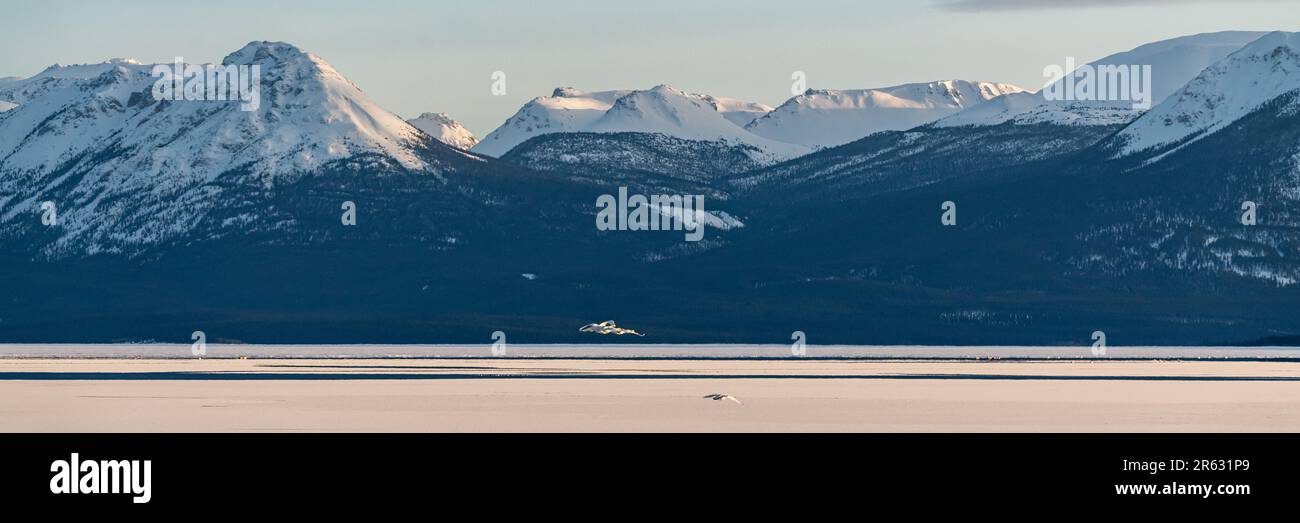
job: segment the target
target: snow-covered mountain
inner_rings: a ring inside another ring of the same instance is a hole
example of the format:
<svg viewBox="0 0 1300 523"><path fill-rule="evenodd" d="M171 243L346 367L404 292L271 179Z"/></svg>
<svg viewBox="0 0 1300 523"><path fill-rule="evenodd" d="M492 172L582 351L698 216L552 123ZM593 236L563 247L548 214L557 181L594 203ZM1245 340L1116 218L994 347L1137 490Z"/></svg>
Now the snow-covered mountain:
<svg viewBox="0 0 1300 523"><path fill-rule="evenodd" d="M716 98L688 93L667 85L660 85L647 90L631 92L617 99L601 117L589 125L587 131L609 133L618 132L657 133L689 140L720 141L757 147L765 154L764 163L773 163L809 152L806 147L775 141L755 135L734 123L725 114L743 112L734 110L738 107L746 107L734 101L719 105Z"/></svg>
<svg viewBox="0 0 1300 523"><path fill-rule="evenodd" d="M615 133L658 133L685 140L722 141L757 148L765 163L769 163L802 154L808 150L804 147L771 140L747 132L742 125L770 109L759 103L688 93L667 85L660 85L647 90L587 92L566 88L557 89L552 96L537 98L529 102L501 126L488 135L472 151L491 156L500 156L532 137L552 133L578 132Z"/></svg>
<svg viewBox="0 0 1300 523"><path fill-rule="evenodd" d="M1107 65L1151 65L1153 78L1152 93L1153 106L1162 102L1199 74L1207 67L1263 36L1266 32L1238 31L1224 31L1184 36L1146 44L1128 51L1112 54L1090 63L1094 66Z"/></svg>
<svg viewBox="0 0 1300 523"><path fill-rule="evenodd" d="M1123 143L1121 154L1131 154L1143 150L1174 145L1183 146L1223 128L1278 97L1300 88L1300 33L1274 32L1261 37L1206 68L1201 73L1162 103L1149 111L1122 131L1117 138Z"/></svg>
<svg viewBox="0 0 1300 523"><path fill-rule="evenodd" d="M438 144L392 113L385 111L323 59L282 42L254 42L224 58L223 64L260 64L260 107L245 112L238 101L175 101L154 99L152 66L122 61L67 68L51 68L22 83L19 106L0 114L0 220L11 233L19 232L42 201L55 201L59 209L58 239L48 243L44 253L117 251L166 241L183 235L212 209L230 201L220 195L233 182L269 187L284 184L343 160L378 171L398 169L441 175L438 160L423 152ZM225 225L238 228L254 217L234 217Z"/></svg>
<svg viewBox="0 0 1300 523"><path fill-rule="evenodd" d="M478 143L477 138L459 122L453 119L446 113L424 113L415 118L407 120L409 124L432 137L444 143L463 150L468 150Z"/></svg>
<svg viewBox="0 0 1300 523"><path fill-rule="evenodd" d="M1162 102L1207 67L1265 34L1261 32L1226 31L1185 36L1146 44L1128 51L1113 54L1086 64L1095 68L1103 66L1151 65L1152 84L1150 90L1153 106ZM974 125L997 125L1009 122L1021 124L1094 125L1106 126L1133 121L1142 114L1143 110L1133 109L1133 101L1047 100L1044 95L1047 90L1060 87L1066 79L1059 79L1036 93L1013 93L965 110L939 121L936 125L943 127ZM1077 69L1069 73L1078 81L1084 74Z"/></svg>
<svg viewBox="0 0 1300 523"><path fill-rule="evenodd" d="M579 132L598 119L610 108L615 100L631 91L611 91L585 92L568 87L554 89L552 96L538 97L528 102L500 126L487 135L473 148L474 152L498 158L517 145L534 136L550 133L565 132Z"/></svg>
<svg viewBox="0 0 1300 523"><path fill-rule="evenodd" d="M876 89L844 90L810 90L789 100L771 112L746 125L746 130L773 140L813 147L830 147L850 142L879 131L909 129L984 103L1003 94L1023 92L1022 88L1007 84L954 80L909 84Z"/></svg>

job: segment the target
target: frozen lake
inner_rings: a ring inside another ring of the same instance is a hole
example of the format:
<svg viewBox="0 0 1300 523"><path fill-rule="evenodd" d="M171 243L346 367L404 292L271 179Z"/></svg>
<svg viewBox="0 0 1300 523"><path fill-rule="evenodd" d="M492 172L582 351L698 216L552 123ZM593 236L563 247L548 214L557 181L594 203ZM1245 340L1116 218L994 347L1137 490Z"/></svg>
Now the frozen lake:
<svg viewBox="0 0 1300 523"><path fill-rule="evenodd" d="M1293 360L1237 361L1211 360L871 360L792 358L746 359L570 359L482 358L388 359L184 359L173 348L172 359L0 359L0 431L53 432L410 432L622 432L868 432L1038 432L1161 432L1300 431L1300 366ZM715 401L705 396L726 393L737 401Z"/></svg>
<svg viewBox="0 0 1300 523"><path fill-rule="evenodd" d="M404 345L342 345L312 344L292 345L218 344L208 343L204 357L211 359L241 358L310 359L330 358L353 359L398 358L493 358L640 359L796 359L790 345L703 344L567 344L505 345L504 355L494 355L492 344ZM1104 355L1094 355L1091 346L878 346L808 345L803 359L1184 359L1237 359L1300 360L1300 347L1107 347ZM182 359L195 358L189 344L0 344L0 358L81 358Z"/></svg>

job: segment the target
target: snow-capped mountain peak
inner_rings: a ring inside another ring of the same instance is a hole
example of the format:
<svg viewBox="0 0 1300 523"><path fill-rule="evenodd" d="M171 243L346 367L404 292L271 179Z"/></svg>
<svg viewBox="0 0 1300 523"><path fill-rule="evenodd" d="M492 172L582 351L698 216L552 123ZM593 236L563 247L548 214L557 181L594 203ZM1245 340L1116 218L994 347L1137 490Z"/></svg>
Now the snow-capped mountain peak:
<svg viewBox="0 0 1300 523"><path fill-rule="evenodd" d="M758 118L745 127L752 132L770 139L813 147L830 147L850 142L876 132L907 129L933 121L966 108L976 106L1003 94L1023 92L1022 88L1010 84L954 80L907 84L885 88L845 90L812 89L792 98L766 115Z"/></svg>
<svg viewBox="0 0 1300 523"><path fill-rule="evenodd" d="M658 133L689 140L721 140L753 146L763 150L769 162L807 152L805 148L762 138L744 130L741 126L769 109L758 103L686 92L670 85L662 84L649 89L586 92L571 88L557 88L550 97L539 97L529 102L504 124L484 138L473 150L478 153L499 156L532 137L543 134L565 132L587 132L610 133L625 132Z"/></svg>
<svg viewBox="0 0 1300 523"><path fill-rule="evenodd" d="M706 138L710 139L740 135L744 131L723 117L714 101L702 95L691 94L666 84L661 84L650 89L630 92L616 100L606 112L585 130L596 132L657 132L685 138Z"/></svg>
<svg viewBox="0 0 1300 523"><path fill-rule="evenodd" d="M61 235L50 251L73 248L88 252L158 242L178 234L216 201L214 179L234 174L247 183L269 186L293 181L335 161L359 157L380 167L437 173L437 168L420 151L434 143L429 137L381 107L321 58L284 43L254 42L225 58L224 65L258 65L260 76L255 79L260 100L255 110L244 110L240 100L156 100L153 66L120 62L103 67L97 76L62 80L33 92L13 109L0 113L0 208L6 209L0 223L32 210L43 197L60 200ZM119 221L134 219L151 212L157 219L139 220L142 225L124 234ZM141 202L127 207L112 202Z"/></svg>
<svg viewBox="0 0 1300 523"><path fill-rule="evenodd" d="M426 112L413 119L407 120L408 123L430 136L444 143L463 150L468 150L478 143L477 138L459 122L453 119L446 113L438 113Z"/></svg>
<svg viewBox="0 0 1300 523"><path fill-rule="evenodd" d="M752 146L764 151L764 164L807 153L807 148L792 144L779 142L758 136L735 124L720 108L747 107L743 103L725 101L720 104L718 99L684 91L669 85L659 85L650 89L631 92L617 99L601 118L591 124L586 130L593 132L624 132L657 133L684 139L711 141L723 140L733 144Z"/></svg>
<svg viewBox="0 0 1300 523"><path fill-rule="evenodd" d="M1263 36L1208 67L1174 94L1127 127L1117 136L1123 142L1122 155L1182 142L1183 145L1219 130L1281 95L1300 89L1300 33L1274 32Z"/></svg>
<svg viewBox="0 0 1300 523"><path fill-rule="evenodd" d="M601 117L612 105L616 99L630 92L625 90L586 92L569 87L561 87L554 90L551 96L534 98L528 102L504 123L486 136L473 148L474 152L496 157L503 155L515 146L536 135L558 132L577 132Z"/></svg>

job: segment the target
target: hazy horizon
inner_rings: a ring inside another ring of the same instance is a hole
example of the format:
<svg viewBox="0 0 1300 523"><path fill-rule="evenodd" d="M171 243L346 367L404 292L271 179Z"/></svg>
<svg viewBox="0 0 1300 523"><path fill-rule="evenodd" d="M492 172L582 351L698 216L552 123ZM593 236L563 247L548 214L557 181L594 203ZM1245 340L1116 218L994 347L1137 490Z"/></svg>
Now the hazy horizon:
<svg viewBox="0 0 1300 523"><path fill-rule="evenodd" d="M0 76L32 76L52 64L96 63L121 56L150 63L169 62L179 55L193 62L214 62L254 40L285 41L324 58L386 108L407 119L424 112L446 112L482 138L529 100L564 85L584 90L647 88L664 82L689 91L750 100L776 106L790 97L791 72L805 71L811 88L852 89L951 79L1005 82L1035 90L1043 84L1042 68L1073 56L1081 63L1155 41L1192 34L1230 30L1293 30L1276 24L1300 13L1300 5L1258 0L1244 10L1241 2L1205 1L1180 4L1158 0L1138 1L1122 7L1109 0L1074 1L1044 5L1011 0L938 0L911 3L825 1L796 4L767 0L700 5L678 1L631 5L581 1L549 6L510 0L448 5L402 0L367 6L364 12L341 0L266 3L237 0L221 3L222 10L148 0L126 4L56 1L36 5L9 1L0 3L10 22L23 22L0 33L0 41L10 52L0 57ZM507 95L491 96L491 73L498 70L507 72Z"/></svg>

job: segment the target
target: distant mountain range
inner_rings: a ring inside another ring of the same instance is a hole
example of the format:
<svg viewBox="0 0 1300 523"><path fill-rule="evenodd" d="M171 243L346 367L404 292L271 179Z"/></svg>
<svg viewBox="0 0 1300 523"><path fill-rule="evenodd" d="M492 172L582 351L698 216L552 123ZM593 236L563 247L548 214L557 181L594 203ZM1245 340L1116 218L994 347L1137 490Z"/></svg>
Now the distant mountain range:
<svg viewBox="0 0 1300 523"><path fill-rule="evenodd" d="M548 134L576 132L660 134L688 140L705 141L723 141L745 149L760 163L771 163L805 154L810 149L799 145L770 140L746 131L744 125L755 117L768 112L770 108L757 103L688 93L668 85L660 85L647 90L609 91L589 93L569 88L559 88L549 97L540 97L529 102L501 126L488 135L474 148L473 152L499 157L532 137Z"/></svg>
<svg viewBox="0 0 1300 523"><path fill-rule="evenodd" d="M610 318L637 328L652 342L785 342L793 330L807 331L811 343L1088 344L1095 329L1117 344L1300 343L1300 110L1300 43L1294 33L1226 32L1155 42L1096 62L1153 64L1155 105L1146 112L1123 103L1051 100L1008 84L945 81L866 90L810 90L777 107L686 92L664 85L642 90L584 92L566 87L531 101L480 142L445 113L428 113L407 122L382 108L323 59L284 43L254 42L224 58L223 64L260 64L262 104L248 112L229 102L160 100L151 95L151 66L128 60L49 68L30 78L0 81L0 284L0 341L98 341L187 340L192 330L206 330L211 340L277 342L483 342L500 329L515 342L592 342L575 331L579 325ZM620 186L645 194L705 194L710 227L700 242L684 242L679 232L607 231L594 227L597 196L617 194ZM945 201L954 205L956 224L940 223ZM356 225L340 223L348 202L356 212ZM47 201L57 209L57 223L47 224Z"/></svg>
<svg viewBox="0 0 1300 523"><path fill-rule="evenodd" d="M850 90L810 90L789 100L773 111L749 123L746 128L755 133L772 139L821 148L840 145L880 131L909 129L967 109L979 106L1002 95L1024 92L1022 88L1007 84L951 80L917 84L910 84L878 89Z"/></svg>

